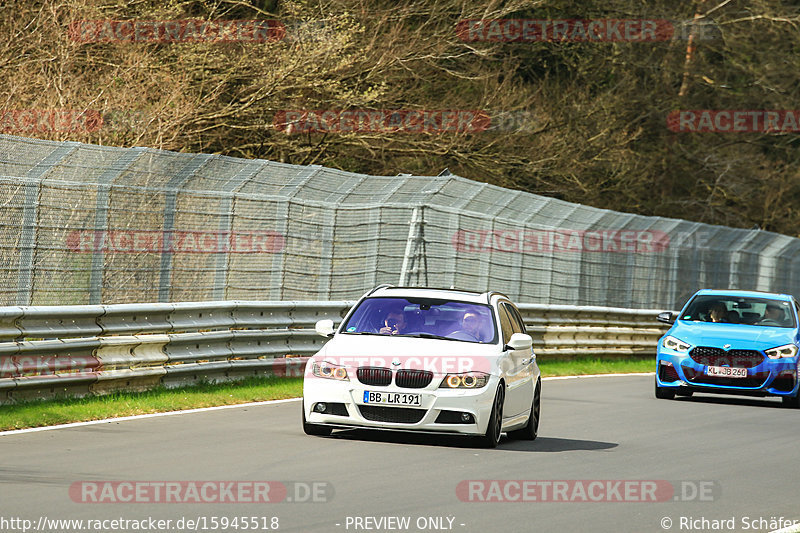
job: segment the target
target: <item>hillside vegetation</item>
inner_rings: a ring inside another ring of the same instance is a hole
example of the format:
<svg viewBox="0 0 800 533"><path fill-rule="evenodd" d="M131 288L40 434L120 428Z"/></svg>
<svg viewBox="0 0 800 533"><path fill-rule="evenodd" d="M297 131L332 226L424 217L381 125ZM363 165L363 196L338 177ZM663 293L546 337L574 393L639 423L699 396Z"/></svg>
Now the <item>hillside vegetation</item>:
<svg viewBox="0 0 800 533"><path fill-rule="evenodd" d="M668 127L668 115L677 110L800 110L800 8L796 2L773 0L513 0L501 1L445 0L218 0L214 1L168 0L6 0L0 4L0 132L120 146L148 146L186 152L208 152L302 164L317 164L370 174L437 174L445 168L464 177L610 209L797 234L800 226L800 133L796 131L746 132L677 132ZM458 32L459 22L473 19L666 19L674 22L674 36L646 42L584 41L479 42ZM258 42L158 42L76 37L84 21L185 20L279 20L286 33ZM472 110L491 120L466 131L393 131L388 128L363 128L359 131L311 132L286 127L286 110ZM86 112L94 123L47 123L46 112ZM25 123L24 111L40 112L38 124Z"/></svg>

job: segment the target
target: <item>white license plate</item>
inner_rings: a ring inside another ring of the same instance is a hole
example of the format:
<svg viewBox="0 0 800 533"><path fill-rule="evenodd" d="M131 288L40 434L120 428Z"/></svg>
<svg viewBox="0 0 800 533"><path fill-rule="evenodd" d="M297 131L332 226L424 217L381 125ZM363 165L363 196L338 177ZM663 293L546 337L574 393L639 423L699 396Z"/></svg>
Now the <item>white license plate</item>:
<svg viewBox="0 0 800 533"><path fill-rule="evenodd" d="M723 367L713 366L709 366L706 371L706 375L710 376L719 377L746 378L748 374L746 368Z"/></svg>
<svg viewBox="0 0 800 533"><path fill-rule="evenodd" d="M369 404L392 405L421 407L421 394L416 394L389 392L381 391L382 392L364 391L363 396L363 404Z"/></svg>

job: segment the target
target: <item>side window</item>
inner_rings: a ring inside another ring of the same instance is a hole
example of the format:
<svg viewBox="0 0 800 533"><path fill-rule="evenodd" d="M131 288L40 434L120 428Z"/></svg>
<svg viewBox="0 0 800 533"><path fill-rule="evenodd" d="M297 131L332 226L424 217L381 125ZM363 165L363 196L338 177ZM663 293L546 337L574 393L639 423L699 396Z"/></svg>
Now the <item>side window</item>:
<svg viewBox="0 0 800 533"><path fill-rule="evenodd" d="M518 310L515 306L510 304L506 304L508 308L509 313L513 321L517 325L513 331L527 334L527 329L525 325L522 317Z"/></svg>
<svg viewBox="0 0 800 533"><path fill-rule="evenodd" d="M500 322L502 330L502 336L504 345L508 343L514 331L513 330L512 321L509 315L505 305L501 304L498 308L500 316Z"/></svg>

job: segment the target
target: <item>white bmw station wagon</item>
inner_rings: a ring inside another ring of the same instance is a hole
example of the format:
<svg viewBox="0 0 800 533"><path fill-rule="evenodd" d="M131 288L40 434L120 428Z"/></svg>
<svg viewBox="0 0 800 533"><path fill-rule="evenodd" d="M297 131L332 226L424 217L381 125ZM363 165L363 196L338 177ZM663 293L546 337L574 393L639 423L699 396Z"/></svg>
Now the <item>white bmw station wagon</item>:
<svg viewBox="0 0 800 533"><path fill-rule="evenodd" d="M363 428L473 435L486 447L496 447L504 431L511 438L532 440L536 438L540 416L541 379L532 344L518 309L506 296L496 292L478 293L456 290L381 286L364 295L336 328L332 320L321 320L315 325L318 334L332 338L308 362L305 369L302 422L304 431L310 435L330 435L333 429Z"/></svg>

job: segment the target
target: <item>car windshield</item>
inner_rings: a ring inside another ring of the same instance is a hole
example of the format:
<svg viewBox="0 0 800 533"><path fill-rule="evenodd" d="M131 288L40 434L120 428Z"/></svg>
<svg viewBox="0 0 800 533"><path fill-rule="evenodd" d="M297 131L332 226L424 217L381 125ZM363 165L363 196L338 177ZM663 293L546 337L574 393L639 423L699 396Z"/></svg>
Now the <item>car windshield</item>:
<svg viewBox="0 0 800 533"><path fill-rule="evenodd" d="M766 298L729 296L723 295L699 295L692 300L681 315L680 320L742 324L769 327L780 327L791 328L795 327L795 317L792 311L791 302Z"/></svg>
<svg viewBox="0 0 800 533"><path fill-rule="evenodd" d="M422 298L397 298L375 297L363 300L342 327L341 332L348 334L394 335L429 338L440 338L449 340L479 343L497 343L497 335L494 317L491 307L487 305L442 299Z"/></svg>

